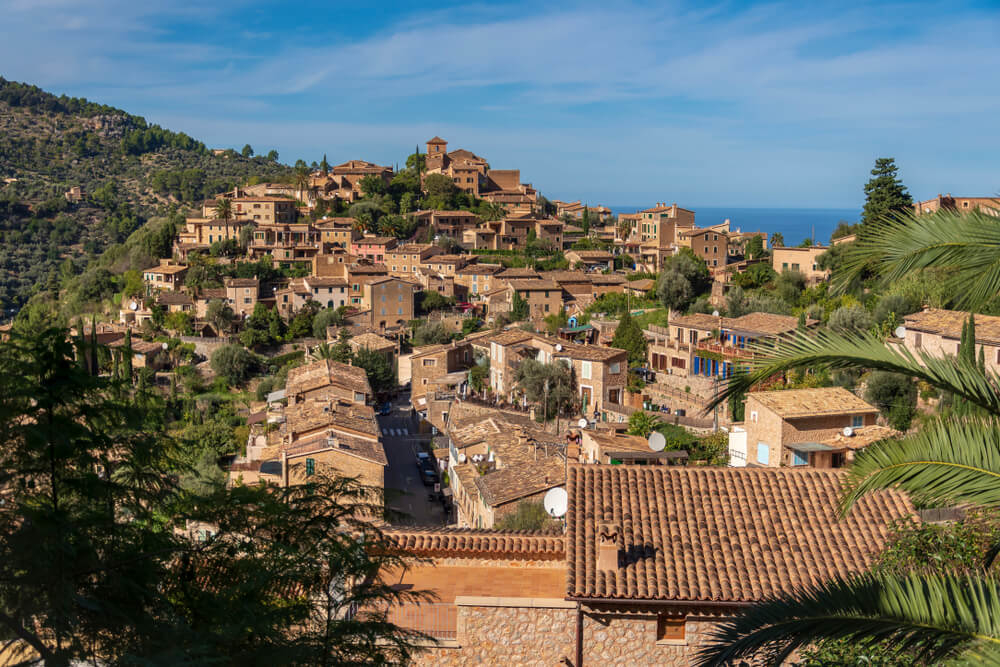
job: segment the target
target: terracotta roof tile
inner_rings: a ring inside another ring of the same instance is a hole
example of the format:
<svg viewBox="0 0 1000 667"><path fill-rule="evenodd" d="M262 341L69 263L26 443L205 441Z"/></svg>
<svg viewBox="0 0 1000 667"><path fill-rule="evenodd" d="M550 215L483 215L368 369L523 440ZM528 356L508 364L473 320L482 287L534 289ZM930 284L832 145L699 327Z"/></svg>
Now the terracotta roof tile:
<svg viewBox="0 0 1000 667"><path fill-rule="evenodd" d="M890 522L913 513L913 507L903 494L888 490L866 496L844 520L838 517L843 472L836 471L698 467L573 465L569 468L568 563L568 597L620 599L749 602L869 568L873 557L887 542ZM598 570L598 530L601 523L609 523L619 531L619 566L613 570Z"/></svg>
<svg viewBox="0 0 1000 667"><path fill-rule="evenodd" d="M969 314L965 312L939 309L929 309L924 311L904 316L904 327L923 332L937 334L956 339L960 339L962 329L968 318ZM978 314L974 316L977 342L1000 343L1000 317Z"/></svg>
<svg viewBox="0 0 1000 667"><path fill-rule="evenodd" d="M330 385L336 385L359 393L373 394L364 369L325 359L291 369L288 374L286 385L288 395L295 395Z"/></svg>
<svg viewBox="0 0 1000 667"><path fill-rule="evenodd" d="M420 528L414 529L398 528L385 530L385 536L400 549L417 556L456 555L508 558L512 557L536 560L562 560L565 555L565 537L561 534L521 531L503 531L448 528Z"/></svg>
<svg viewBox="0 0 1000 667"><path fill-rule="evenodd" d="M773 411L783 419L831 414L854 413L877 413L878 409L842 387L815 388L774 391L753 392L749 396L758 401L765 407Z"/></svg>

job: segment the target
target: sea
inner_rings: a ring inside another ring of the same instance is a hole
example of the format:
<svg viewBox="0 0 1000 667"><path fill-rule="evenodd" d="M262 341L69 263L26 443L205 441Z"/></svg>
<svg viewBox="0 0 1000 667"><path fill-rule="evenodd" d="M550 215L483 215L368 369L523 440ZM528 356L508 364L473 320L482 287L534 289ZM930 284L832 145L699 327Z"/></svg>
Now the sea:
<svg viewBox="0 0 1000 667"><path fill-rule="evenodd" d="M685 206L695 212L695 222L698 227L705 227L721 223L729 218L732 230L751 231L764 231L770 235L777 232L782 234L785 246L794 246L809 238L824 244L829 242L831 234L841 221L852 223L857 222L861 213L860 209L773 208L725 207L709 207ZM648 206L609 206L616 215L622 213L634 213L648 207Z"/></svg>

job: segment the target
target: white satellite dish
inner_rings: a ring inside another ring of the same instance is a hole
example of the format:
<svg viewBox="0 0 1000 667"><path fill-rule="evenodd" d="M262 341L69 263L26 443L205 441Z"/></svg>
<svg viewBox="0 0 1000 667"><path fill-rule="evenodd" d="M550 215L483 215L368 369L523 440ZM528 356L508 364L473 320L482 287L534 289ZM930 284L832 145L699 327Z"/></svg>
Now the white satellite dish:
<svg viewBox="0 0 1000 667"><path fill-rule="evenodd" d="M845 427L842 432L845 437L852 437L854 434L854 429L851 427Z"/></svg>
<svg viewBox="0 0 1000 667"><path fill-rule="evenodd" d="M588 422L586 418L581 418L578 422L578 424L579 428L584 429L588 426Z"/></svg>
<svg viewBox="0 0 1000 667"><path fill-rule="evenodd" d="M463 453L458 454L458 459L459 463L465 463L467 459L466 455Z"/></svg>
<svg viewBox="0 0 1000 667"><path fill-rule="evenodd" d="M898 326L894 331L895 337L900 338L905 338L906 330L904 326Z"/></svg>
<svg viewBox="0 0 1000 667"><path fill-rule="evenodd" d="M545 495L543 499L543 504L544 508L549 515L556 518L562 517L566 514L568 505L568 496L565 488L560 487L556 487L549 490Z"/></svg>
<svg viewBox="0 0 1000 667"><path fill-rule="evenodd" d="M129 309L133 311L137 310L138 308L138 303L135 301L131 301L129 305Z"/></svg>
<svg viewBox="0 0 1000 667"><path fill-rule="evenodd" d="M168 349L168 345L165 341L164 343L162 343L161 347L163 350L167 350Z"/></svg>
<svg viewBox="0 0 1000 667"><path fill-rule="evenodd" d="M558 352L561 352L563 348L563 346L559 343L558 342L555 346L555 350Z"/></svg>
<svg viewBox="0 0 1000 667"><path fill-rule="evenodd" d="M714 317L718 317L720 314L718 310L713 310L712 315Z"/></svg>
<svg viewBox="0 0 1000 667"><path fill-rule="evenodd" d="M665 437L662 433L653 431L648 438L648 444L651 451L658 452L663 451L666 445L666 441Z"/></svg>

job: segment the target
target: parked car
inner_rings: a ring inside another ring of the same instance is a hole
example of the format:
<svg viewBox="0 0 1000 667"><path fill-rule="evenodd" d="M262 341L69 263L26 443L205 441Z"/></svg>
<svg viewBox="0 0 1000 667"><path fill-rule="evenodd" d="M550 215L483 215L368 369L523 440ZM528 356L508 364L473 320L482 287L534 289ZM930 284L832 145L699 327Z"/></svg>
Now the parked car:
<svg viewBox="0 0 1000 667"><path fill-rule="evenodd" d="M416 462L422 483L426 486L430 486L439 481L439 478L435 463L435 459L425 452L418 452Z"/></svg>

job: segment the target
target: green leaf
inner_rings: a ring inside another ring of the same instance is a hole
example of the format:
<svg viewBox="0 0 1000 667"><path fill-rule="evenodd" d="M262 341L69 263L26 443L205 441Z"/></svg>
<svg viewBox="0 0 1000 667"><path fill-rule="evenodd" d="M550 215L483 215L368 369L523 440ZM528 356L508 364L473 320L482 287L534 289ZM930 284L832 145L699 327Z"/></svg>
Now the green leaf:
<svg viewBox="0 0 1000 667"><path fill-rule="evenodd" d="M700 665L722 665L743 659L762 659L765 664L779 664L795 650L821 639L843 639L862 642L889 642L900 650L917 654L925 663L966 664L1000 664L1000 579L954 574L893 576L865 574L846 580L834 580L815 590L802 590L785 596L773 597L753 606L732 620L716 626L695 662Z"/></svg>
<svg viewBox="0 0 1000 667"><path fill-rule="evenodd" d="M872 491L894 487L904 490L917 502L938 504L943 503L970 503L987 506L1000 505L1000 423L994 420L971 419L967 420L952 419L932 423L916 434L899 440L882 442L859 451L850 470L843 506L845 514L860 497Z"/></svg>

